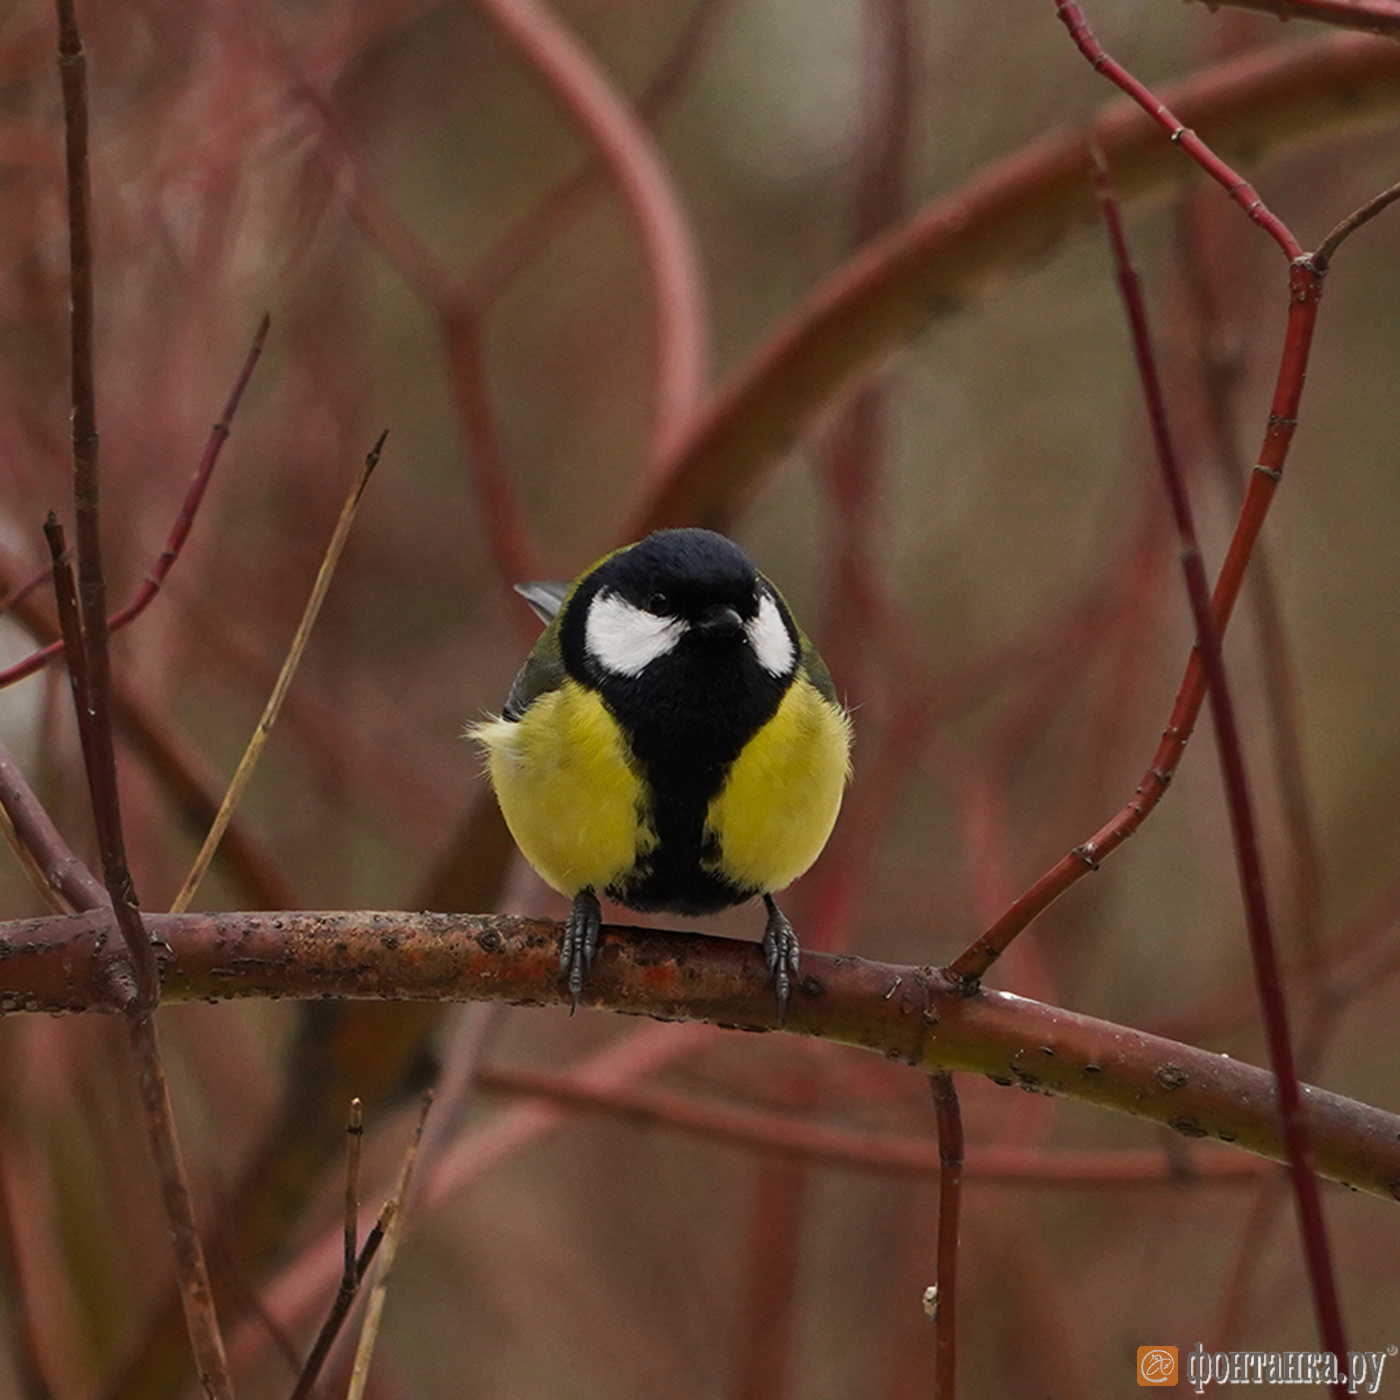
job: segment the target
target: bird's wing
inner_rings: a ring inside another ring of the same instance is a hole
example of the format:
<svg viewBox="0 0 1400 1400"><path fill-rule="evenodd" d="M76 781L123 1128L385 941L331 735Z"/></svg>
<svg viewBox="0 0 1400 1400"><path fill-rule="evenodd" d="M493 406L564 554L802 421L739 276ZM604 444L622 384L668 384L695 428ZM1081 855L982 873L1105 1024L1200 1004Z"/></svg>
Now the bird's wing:
<svg viewBox="0 0 1400 1400"><path fill-rule="evenodd" d="M564 582L554 581L532 581L515 585L515 590L526 599L537 616L546 624L550 624L559 612L570 585Z"/></svg>
<svg viewBox="0 0 1400 1400"><path fill-rule="evenodd" d="M506 720L518 720L539 696L558 689L565 683L567 675L558 641L558 621L551 622L530 652L511 686L502 714Z"/></svg>

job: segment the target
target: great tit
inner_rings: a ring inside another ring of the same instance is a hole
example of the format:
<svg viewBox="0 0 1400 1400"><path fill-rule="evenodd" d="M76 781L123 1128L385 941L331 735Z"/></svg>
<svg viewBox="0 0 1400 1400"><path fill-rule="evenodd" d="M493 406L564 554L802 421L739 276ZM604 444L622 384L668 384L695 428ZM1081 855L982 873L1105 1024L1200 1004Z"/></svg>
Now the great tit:
<svg viewBox="0 0 1400 1400"><path fill-rule="evenodd" d="M571 584L525 584L519 589L547 625L515 679L501 714L469 727L486 752L487 768L509 829L525 857L548 884L572 900L559 960L576 1004L602 928L599 893L631 909L704 916L761 895L768 911L761 945L782 1011L799 966L799 941L772 897L810 867L832 831L849 773L850 724L824 663L796 624L780 593L735 543L706 529L663 530L604 557Z"/></svg>

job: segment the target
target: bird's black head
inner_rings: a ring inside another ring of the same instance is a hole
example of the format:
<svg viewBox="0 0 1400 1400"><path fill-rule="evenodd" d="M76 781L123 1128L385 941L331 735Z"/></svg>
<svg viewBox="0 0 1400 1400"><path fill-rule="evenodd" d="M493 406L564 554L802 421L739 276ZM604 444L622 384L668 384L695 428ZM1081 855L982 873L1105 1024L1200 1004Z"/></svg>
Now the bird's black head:
<svg viewBox="0 0 1400 1400"><path fill-rule="evenodd" d="M697 528L660 531L607 557L581 580L569 599L560 628L565 664L578 679L601 690L606 698L684 706L732 696L737 691L781 695L795 672L800 650L796 630L782 599L737 545L720 535Z"/></svg>

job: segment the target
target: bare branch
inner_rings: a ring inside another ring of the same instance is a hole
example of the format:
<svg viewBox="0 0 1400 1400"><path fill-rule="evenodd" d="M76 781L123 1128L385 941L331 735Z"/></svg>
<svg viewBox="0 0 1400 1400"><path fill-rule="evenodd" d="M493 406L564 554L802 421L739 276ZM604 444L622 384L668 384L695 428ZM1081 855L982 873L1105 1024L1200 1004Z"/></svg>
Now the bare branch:
<svg viewBox="0 0 1400 1400"><path fill-rule="evenodd" d="M704 399L709 371L709 327L699 255L672 179L650 133L587 50L543 0L478 0L478 5L533 74L540 78L584 139L607 165L642 243L655 306L653 420L649 464L652 470L665 463L683 442Z"/></svg>
<svg viewBox="0 0 1400 1400"><path fill-rule="evenodd" d="M1274 15L1281 20L1302 19L1394 38L1400 37L1400 0L1200 0L1213 10L1222 6Z"/></svg>
<svg viewBox="0 0 1400 1400"><path fill-rule="evenodd" d="M1302 246L1279 218L1269 210L1253 186L1218 156L1214 150L1193 131L1182 123L1163 100L1114 60L1097 41L1076 0L1055 0L1056 13L1065 25L1077 47L1094 68L1126 93L1167 135L1173 144L1179 147L1244 210L1245 214L1270 236L1290 262L1302 254Z"/></svg>
<svg viewBox="0 0 1400 1400"><path fill-rule="evenodd" d="M959 984L926 970L809 952L783 1027L786 1031L868 1048L928 1073L957 1069L1079 1100L1171 1127L1189 1138L1213 1138L1276 1161L1285 1158L1271 1074L1234 1059L1015 996L985 990L971 995ZM265 996L394 1000L492 1000L567 1006L570 992L557 976L558 923L497 915L284 911L149 916L150 927L169 949L163 995L177 1001ZM693 1020L763 1031L779 1027L758 944L691 934L608 926L583 999L586 1004L666 1020ZM105 1006L97 976L103 943L116 932L109 911L0 925L0 1011L76 1012ZM1303 1090L1320 1175L1386 1199L1400 1200L1400 1117L1319 1089Z"/></svg>
<svg viewBox="0 0 1400 1400"><path fill-rule="evenodd" d="M20 843L29 855L45 885L63 900L70 909L79 910L103 907L109 902L107 893L88 868L72 851L33 792L8 750L0 744L0 802Z"/></svg>
<svg viewBox="0 0 1400 1400"><path fill-rule="evenodd" d="M353 1365L347 1400L360 1400L365 1393L370 1363L377 1340L389 1278L403 1231L415 1165L426 1119L432 1104L432 1093L424 1096L415 1132L404 1155L394 1193L386 1204L379 1221L383 1236L383 1246L378 1278L369 1298Z"/></svg>
<svg viewBox="0 0 1400 1400"><path fill-rule="evenodd" d="M1111 247L1160 470L1178 536L1180 556L1215 726L1218 754L1234 842L1240 887L1271 1064L1276 1075L1279 1110L1322 1343L1337 1356L1347 1351L1332 1257L1313 1167L1259 847L1256 823L1237 718L1223 655L1221 630L1214 612L1185 479L1175 451L1140 284L1106 166L1100 157L1096 165L1096 184Z"/></svg>
<svg viewBox="0 0 1400 1400"><path fill-rule="evenodd" d="M135 979L134 994L124 1006L147 1128L173 1244L188 1332L203 1387L212 1400L232 1400L233 1391L184 1169L153 1017L160 995L160 977L152 941L143 924L126 859L113 742L113 703L108 642L105 582L101 563L97 421L93 357L93 263L91 242L86 63L73 0L56 0L65 129L70 265L74 494L78 547L77 599L61 527L51 514L45 528L53 562L56 596L68 660L105 884Z"/></svg>
<svg viewBox="0 0 1400 1400"><path fill-rule="evenodd" d="M1321 242L1313 255L1313 263L1319 274L1325 273L1338 247L1353 233L1376 216L1400 197L1400 182L1379 193L1337 224Z"/></svg>
<svg viewBox="0 0 1400 1400"><path fill-rule="evenodd" d="M165 545L147 577L129 603L111 615L107 624L109 633L121 630L137 619L152 602L183 548L203 499L223 446L230 434L231 423L264 345L270 326L270 319L265 315L260 323L233 390L220 418L213 426ZM60 639L48 644L21 661L0 672L0 687L8 686L36 672L51 659L64 651L64 642ZM16 606L49 574L44 574L17 586L0 604L0 614Z"/></svg>
<svg viewBox="0 0 1400 1400"><path fill-rule="evenodd" d="M1108 104L1083 126L1046 134L985 168L963 185L927 204L904 224L866 245L822 282L747 358L718 391L651 498L634 513L626 535L633 539L659 526L699 522L722 528L742 511L801 433L938 316L964 305L1094 216L1087 180L1089 143L1098 143L1114 166L1125 201L1162 197L1194 172L1137 105L1121 100ZM1400 47L1361 36L1330 35L1307 44L1280 46L1224 61L1161 89L1162 101L1222 154L1252 152L1252 159L1344 125L1352 128L1400 101Z"/></svg>
<svg viewBox="0 0 1400 1400"><path fill-rule="evenodd" d="M594 1084L576 1073L562 1074L514 1067L489 1067L477 1075L480 1088L618 1116L622 1119L672 1128L707 1139L803 1159L816 1164L898 1176L934 1177L940 1172L940 1149L921 1138L853 1130L799 1120L646 1086ZM1205 1184L1248 1184L1274 1169L1217 1149L1190 1153L1184 1161L1155 1149L1049 1149L1009 1144L992 1144L968 1149L965 1158L968 1178L978 1183L1054 1188Z"/></svg>
<svg viewBox="0 0 1400 1400"><path fill-rule="evenodd" d="M961 1192L964 1157L964 1138L959 1101L951 1073L940 1073L929 1077L936 1117L940 1163L936 1285L931 1307L935 1329L935 1372L934 1393L937 1400L956 1400L956 1314Z"/></svg>

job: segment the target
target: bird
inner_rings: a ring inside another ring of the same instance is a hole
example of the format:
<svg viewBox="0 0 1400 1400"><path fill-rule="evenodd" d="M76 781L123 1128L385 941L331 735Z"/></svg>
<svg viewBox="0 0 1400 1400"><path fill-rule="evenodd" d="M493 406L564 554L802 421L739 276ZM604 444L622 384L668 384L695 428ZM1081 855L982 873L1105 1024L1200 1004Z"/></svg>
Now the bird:
<svg viewBox="0 0 1400 1400"><path fill-rule="evenodd" d="M832 832L850 774L851 723L825 666L778 590L734 541L707 529L663 529L603 557L571 583L529 583L516 586L546 625L511 687L501 713L470 726L512 837L543 881L572 901L561 939L560 968L575 1008L597 949L602 921L599 895L630 909L701 917L761 897L767 910L761 946L782 1017L799 973L799 939L772 897L812 866Z"/></svg>

